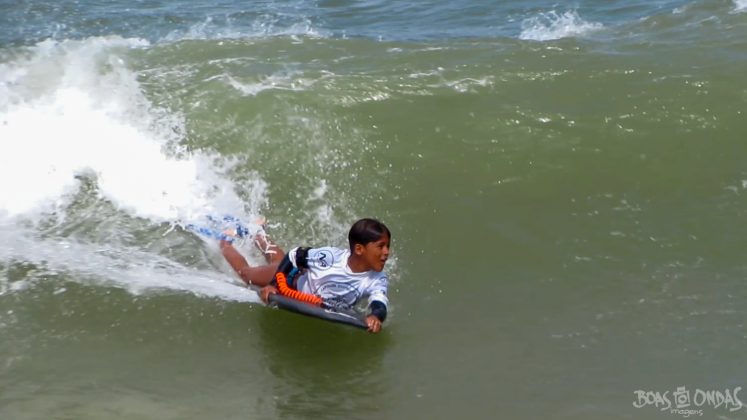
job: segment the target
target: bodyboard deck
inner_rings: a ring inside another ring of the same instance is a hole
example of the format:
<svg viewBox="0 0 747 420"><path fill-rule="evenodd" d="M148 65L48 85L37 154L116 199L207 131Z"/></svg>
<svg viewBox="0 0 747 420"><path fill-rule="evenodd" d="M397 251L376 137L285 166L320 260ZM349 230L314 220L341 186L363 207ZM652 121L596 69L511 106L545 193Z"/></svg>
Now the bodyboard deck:
<svg viewBox="0 0 747 420"><path fill-rule="evenodd" d="M361 318L345 313L331 310L312 305L278 294L270 294L268 298L270 304L276 306L281 309L297 313L303 315L317 318L336 323L343 324L362 329L368 329L367 323Z"/></svg>

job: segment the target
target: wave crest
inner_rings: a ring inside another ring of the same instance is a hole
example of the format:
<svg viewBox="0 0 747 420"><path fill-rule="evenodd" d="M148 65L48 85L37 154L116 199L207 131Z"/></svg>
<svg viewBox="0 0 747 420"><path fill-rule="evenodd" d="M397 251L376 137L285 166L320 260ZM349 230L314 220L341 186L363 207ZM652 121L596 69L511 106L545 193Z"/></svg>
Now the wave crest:
<svg viewBox="0 0 747 420"><path fill-rule="evenodd" d="M524 20L521 25L522 29L519 38L525 40L545 41L582 35L603 28L603 24L583 20L576 11L567 11L561 14L552 11L547 13L541 13L537 16L532 17Z"/></svg>

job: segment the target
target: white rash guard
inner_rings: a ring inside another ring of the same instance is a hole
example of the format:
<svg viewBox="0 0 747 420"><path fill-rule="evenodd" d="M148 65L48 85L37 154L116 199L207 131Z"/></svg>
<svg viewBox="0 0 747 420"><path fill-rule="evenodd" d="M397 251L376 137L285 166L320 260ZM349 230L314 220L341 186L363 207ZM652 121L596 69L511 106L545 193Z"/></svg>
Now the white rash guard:
<svg viewBox="0 0 747 420"><path fill-rule="evenodd" d="M348 267L349 250L331 247L309 249L307 259L309 268L301 272L296 281L296 289L302 292L314 294L321 297L328 306L338 309L349 309L361 298L367 296L369 305L374 301L381 302L386 307L388 300L387 296L388 278L384 272L370 271L355 273ZM296 252L298 248L294 248L289 253L289 259L296 269Z"/></svg>

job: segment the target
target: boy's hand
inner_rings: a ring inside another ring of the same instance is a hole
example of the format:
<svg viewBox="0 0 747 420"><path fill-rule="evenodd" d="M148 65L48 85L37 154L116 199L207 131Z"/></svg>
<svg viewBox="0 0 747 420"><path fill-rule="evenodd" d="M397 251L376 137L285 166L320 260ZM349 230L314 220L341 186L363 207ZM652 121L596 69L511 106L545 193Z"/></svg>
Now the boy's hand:
<svg viewBox="0 0 747 420"><path fill-rule="evenodd" d="M368 315L366 318L366 322L368 326L368 331L372 333L377 333L381 330L381 326L382 326L381 322L376 316L372 315Z"/></svg>
<svg viewBox="0 0 747 420"><path fill-rule="evenodd" d="M270 285L263 287L260 291L260 296L263 302L268 303L269 303L268 299L270 294L277 294L278 292L277 288L275 286Z"/></svg>

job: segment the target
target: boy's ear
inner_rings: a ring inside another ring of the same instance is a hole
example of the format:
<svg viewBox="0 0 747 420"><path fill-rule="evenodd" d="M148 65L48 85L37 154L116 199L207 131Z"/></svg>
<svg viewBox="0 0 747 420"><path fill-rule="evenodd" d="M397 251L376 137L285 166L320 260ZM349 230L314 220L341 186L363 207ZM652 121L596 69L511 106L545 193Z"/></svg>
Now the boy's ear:
<svg viewBox="0 0 747 420"><path fill-rule="evenodd" d="M357 244L357 242L354 246L354 253L357 255L362 255L363 251L364 253L365 247L361 244Z"/></svg>

